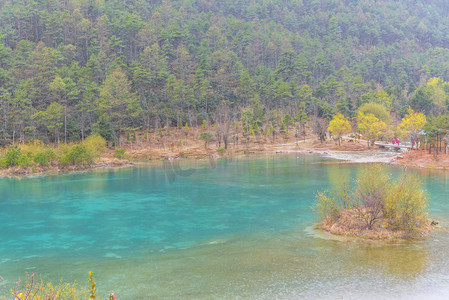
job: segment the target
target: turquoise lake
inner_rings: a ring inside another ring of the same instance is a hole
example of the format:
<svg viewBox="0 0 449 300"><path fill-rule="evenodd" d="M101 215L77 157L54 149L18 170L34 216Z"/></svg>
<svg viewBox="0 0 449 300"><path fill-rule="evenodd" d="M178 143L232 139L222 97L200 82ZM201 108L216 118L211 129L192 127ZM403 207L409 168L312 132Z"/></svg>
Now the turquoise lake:
<svg viewBox="0 0 449 300"><path fill-rule="evenodd" d="M88 284L88 271L94 271L100 300L113 291L121 299L304 299L448 299L449 292L449 172L411 171L420 173L430 196L432 218L440 222L441 227L426 240L400 243L345 241L327 238L312 229L318 220L311 208L316 192L353 179L363 166L316 156L290 154L227 158L215 160L176 160L118 169L103 169L71 174L39 176L20 179L0 179L0 274L5 280L2 284L5 288L27 272L38 272L45 280L58 281L62 277L69 282L76 280L82 287ZM399 174L403 169L391 167L393 174Z"/></svg>

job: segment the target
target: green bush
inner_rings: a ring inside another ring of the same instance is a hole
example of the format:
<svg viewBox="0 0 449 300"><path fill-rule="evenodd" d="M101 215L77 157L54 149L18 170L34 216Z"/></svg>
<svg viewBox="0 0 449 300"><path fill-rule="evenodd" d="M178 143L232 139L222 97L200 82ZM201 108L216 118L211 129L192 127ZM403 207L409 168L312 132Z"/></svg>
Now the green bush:
<svg viewBox="0 0 449 300"><path fill-rule="evenodd" d="M115 158L124 159L128 159L128 155L126 153L126 149L120 148L116 149L115 148L114 156Z"/></svg>
<svg viewBox="0 0 449 300"><path fill-rule="evenodd" d="M226 149L224 148L218 148L217 150L218 154L223 155L226 153Z"/></svg>
<svg viewBox="0 0 449 300"><path fill-rule="evenodd" d="M391 228L401 230L411 231L419 225L419 221L427 218L428 196L422 188L422 183L416 175L406 174L400 178L397 182L395 182L390 185L388 194L384 201L385 211L385 215Z"/></svg>
<svg viewBox="0 0 449 300"><path fill-rule="evenodd" d="M91 164L93 160L93 159L89 154L85 147L82 145L74 145L70 150L70 151L61 156L60 163L64 165L84 165Z"/></svg>
<svg viewBox="0 0 449 300"><path fill-rule="evenodd" d="M46 167L50 166L51 160L55 159L57 157L53 149L46 149L48 150L43 150L39 151L34 154L33 161L37 164L42 167Z"/></svg>
<svg viewBox="0 0 449 300"><path fill-rule="evenodd" d="M33 165L32 154L31 152L27 152L29 153L23 154L21 155L19 161L19 166L22 167L32 167Z"/></svg>
<svg viewBox="0 0 449 300"><path fill-rule="evenodd" d="M21 158L22 154L21 150L17 145L13 145L8 148L8 150L5 156L5 167L16 166L18 166L20 163Z"/></svg>

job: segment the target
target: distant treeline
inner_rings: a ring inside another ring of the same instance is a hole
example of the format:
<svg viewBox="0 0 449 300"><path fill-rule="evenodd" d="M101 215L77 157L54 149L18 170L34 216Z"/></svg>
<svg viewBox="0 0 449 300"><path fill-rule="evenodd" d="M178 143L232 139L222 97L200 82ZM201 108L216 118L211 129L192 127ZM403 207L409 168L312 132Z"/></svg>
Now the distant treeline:
<svg viewBox="0 0 449 300"><path fill-rule="evenodd" d="M260 128L277 130L295 121L303 126L308 117L330 121L337 111L348 117L354 117L358 108L364 103L375 102L402 118L410 106L416 111L437 115L446 114L448 109L449 77L449 4L442 0L417 1L329 0L181 0L177 1L121 0L2 0L0 4L0 142L6 144L38 139L48 142L77 141L95 132L110 140L116 140L126 132L141 130L155 130L167 126L198 126L204 123L217 124L219 130L226 131L231 122L242 121L244 132L257 134Z"/></svg>

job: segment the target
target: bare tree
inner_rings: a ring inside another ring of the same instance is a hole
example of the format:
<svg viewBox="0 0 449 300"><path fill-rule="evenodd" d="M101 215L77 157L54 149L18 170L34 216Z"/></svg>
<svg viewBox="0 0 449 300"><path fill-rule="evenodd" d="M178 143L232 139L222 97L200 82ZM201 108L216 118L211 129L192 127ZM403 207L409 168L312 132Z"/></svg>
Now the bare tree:
<svg viewBox="0 0 449 300"><path fill-rule="evenodd" d="M356 204L355 209L361 219L363 219L369 229L372 229L375 222L383 216L384 207L383 203L382 198L377 195L356 195Z"/></svg>
<svg viewBox="0 0 449 300"><path fill-rule="evenodd" d="M314 133L318 135L321 143L325 141L326 139L326 133L328 125L328 123L326 119L325 118L321 118L317 116L313 116L312 119L312 129Z"/></svg>
<svg viewBox="0 0 449 300"><path fill-rule="evenodd" d="M360 218L364 220L368 228L371 229L377 220L383 217L384 207L384 200L390 186L390 175L384 172L381 166L374 165L370 168L364 169L359 177L357 189L355 193L355 209L358 213Z"/></svg>
<svg viewBox="0 0 449 300"><path fill-rule="evenodd" d="M217 126L216 137L219 144L219 147L221 147L221 142L222 140L224 144L224 148L227 149L229 141L229 135L231 124L232 119L232 115L231 108L228 102L224 101L222 101L218 106L216 112L216 120L218 127Z"/></svg>

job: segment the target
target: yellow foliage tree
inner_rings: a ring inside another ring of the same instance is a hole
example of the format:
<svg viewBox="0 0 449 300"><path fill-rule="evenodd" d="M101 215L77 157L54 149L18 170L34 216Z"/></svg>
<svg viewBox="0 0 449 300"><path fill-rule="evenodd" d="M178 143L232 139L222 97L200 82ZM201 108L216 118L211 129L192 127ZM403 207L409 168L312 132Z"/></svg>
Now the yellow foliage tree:
<svg viewBox="0 0 449 300"><path fill-rule="evenodd" d="M409 137L411 141L417 140L418 134L422 129L426 123L426 116L422 113L414 112L414 110L410 108L409 108L407 113L402 120L402 123L400 124L400 128L404 137Z"/></svg>
<svg viewBox="0 0 449 300"><path fill-rule="evenodd" d="M328 131L335 137L337 137L340 145L341 138L343 134L349 133L352 131L352 127L350 123L341 113L337 113L334 117L329 123Z"/></svg>
<svg viewBox="0 0 449 300"><path fill-rule="evenodd" d="M427 85L430 86L436 87L443 84L444 82L441 78L437 77L433 77L428 80Z"/></svg>
<svg viewBox="0 0 449 300"><path fill-rule="evenodd" d="M370 113L366 114L358 113L357 118L358 125L358 129L362 135L363 135L367 141L369 147L370 141L374 141L378 139L386 129L387 126L386 123L378 119L377 117Z"/></svg>

